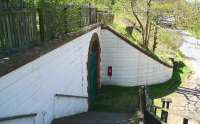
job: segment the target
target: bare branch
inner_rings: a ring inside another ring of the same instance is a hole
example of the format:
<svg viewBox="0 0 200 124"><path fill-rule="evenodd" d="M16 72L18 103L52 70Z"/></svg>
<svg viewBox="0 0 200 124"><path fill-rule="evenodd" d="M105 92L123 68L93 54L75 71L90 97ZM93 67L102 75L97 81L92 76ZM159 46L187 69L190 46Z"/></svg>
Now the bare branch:
<svg viewBox="0 0 200 124"><path fill-rule="evenodd" d="M151 33L152 27L152 23L150 23L148 34L147 39L147 41L149 41Z"/></svg>
<svg viewBox="0 0 200 124"><path fill-rule="evenodd" d="M144 27L138 16L134 10L134 4L132 0L131 3L132 12L137 21L142 29L142 31L144 31Z"/></svg>
<svg viewBox="0 0 200 124"><path fill-rule="evenodd" d="M149 0L148 2L148 6L152 6L151 5L152 0Z"/></svg>
<svg viewBox="0 0 200 124"><path fill-rule="evenodd" d="M149 34L151 29L150 25L151 27L150 20L150 12L151 4L151 0L150 0L148 1L147 2L147 14L146 12L147 16L146 25L145 29L146 27L145 32L145 39L144 44L147 48L148 46L149 42L148 44L149 40L149 36L151 34Z"/></svg>

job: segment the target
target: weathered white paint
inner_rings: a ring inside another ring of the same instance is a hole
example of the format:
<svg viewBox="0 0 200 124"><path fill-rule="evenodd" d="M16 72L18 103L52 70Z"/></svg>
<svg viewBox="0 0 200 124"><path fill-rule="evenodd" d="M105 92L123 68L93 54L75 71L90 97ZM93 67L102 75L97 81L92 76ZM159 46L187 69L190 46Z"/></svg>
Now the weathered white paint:
<svg viewBox="0 0 200 124"><path fill-rule="evenodd" d="M85 34L62 46L35 60L4 76L0 78L0 118L10 116L20 115L32 113L37 113L37 116L35 118L35 124L50 124L53 119L57 117L65 116L88 111L88 106L87 99L60 98L56 98L55 94L61 94L81 96L88 96L87 91L87 63L89 46L91 38L94 33L100 34L100 27L96 29ZM23 124L32 124L32 122L22 120L18 123ZM6 124L10 124L9 120Z"/></svg>
<svg viewBox="0 0 200 124"><path fill-rule="evenodd" d="M122 39L114 34L110 31L106 29L102 29L104 30L101 30L101 52L102 50L101 59L101 82L106 85L115 85L128 86L149 85L160 83L162 83L170 79L171 78L173 69L165 66L156 61L130 45L122 40ZM110 78L107 74L108 66L112 66L113 70L113 75L111 79Z"/></svg>

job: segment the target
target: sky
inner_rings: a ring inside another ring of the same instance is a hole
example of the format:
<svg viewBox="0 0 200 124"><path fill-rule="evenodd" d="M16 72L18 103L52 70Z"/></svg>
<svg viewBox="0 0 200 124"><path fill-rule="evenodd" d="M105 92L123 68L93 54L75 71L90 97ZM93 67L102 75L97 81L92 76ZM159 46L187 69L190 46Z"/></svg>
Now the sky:
<svg viewBox="0 0 200 124"><path fill-rule="evenodd" d="M187 0L185 1L192 3L190 2L195 2L196 1L200 2L200 0Z"/></svg>

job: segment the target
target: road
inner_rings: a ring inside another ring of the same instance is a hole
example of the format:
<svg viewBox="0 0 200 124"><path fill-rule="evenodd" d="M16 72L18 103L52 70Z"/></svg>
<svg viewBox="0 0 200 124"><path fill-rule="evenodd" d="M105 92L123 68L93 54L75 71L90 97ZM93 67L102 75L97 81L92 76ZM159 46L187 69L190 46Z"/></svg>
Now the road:
<svg viewBox="0 0 200 124"><path fill-rule="evenodd" d="M190 35L190 34L184 31L181 31L181 34L185 41L181 48L180 49L185 56L189 58L196 72L200 73L200 40L197 39L191 36ZM200 78L200 75L199 76Z"/></svg>
<svg viewBox="0 0 200 124"><path fill-rule="evenodd" d="M183 118L189 119L189 124L200 124L200 40L198 40L193 37L188 33L184 31L180 31L180 32L182 36L185 41L181 47L180 49L184 55L185 55L188 60L190 64L189 65L191 68L193 72L186 85L182 87L179 87L175 94L173 94L169 97L171 97L173 102L172 103L169 114L169 124L179 124L183 123Z"/></svg>

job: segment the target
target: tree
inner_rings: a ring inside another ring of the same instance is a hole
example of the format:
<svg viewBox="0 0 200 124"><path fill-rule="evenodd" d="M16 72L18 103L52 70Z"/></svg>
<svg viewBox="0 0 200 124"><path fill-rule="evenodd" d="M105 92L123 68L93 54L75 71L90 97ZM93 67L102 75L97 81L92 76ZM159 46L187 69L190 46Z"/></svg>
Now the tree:
<svg viewBox="0 0 200 124"><path fill-rule="evenodd" d="M132 13L135 18L140 26L141 30L142 40L143 40L142 45L144 48L148 49L149 41L152 28L152 22L153 24L152 20L153 18L151 16L151 12L150 14L151 10L152 0L132 0L130 1L131 3L131 7ZM141 18L140 14L144 15ZM143 6L140 5L142 4Z"/></svg>
<svg viewBox="0 0 200 124"><path fill-rule="evenodd" d="M158 26L155 26L154 32L154 36L152 37L154 37L153 42L153 51L154 53L157 47L158 41L157 43L158 35L158 28L159 30Z"/></svg>

